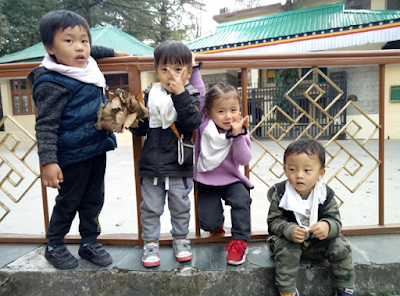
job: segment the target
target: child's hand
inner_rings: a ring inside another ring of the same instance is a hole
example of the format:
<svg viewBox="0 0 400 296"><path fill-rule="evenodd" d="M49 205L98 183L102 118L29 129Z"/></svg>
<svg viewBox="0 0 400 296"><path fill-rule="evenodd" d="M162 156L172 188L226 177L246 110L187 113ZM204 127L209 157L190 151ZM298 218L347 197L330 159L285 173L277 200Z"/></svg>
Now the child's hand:
<svg viewBox="0 0 400 296"><path fill-rule="evenodd" d="M233 121L232 124L232 135L235 136L240 135L238 134L242 133L243 124L248 120L248 116L240 120L241 115L240 115L237 121Z"/></svg>
<svg viewBox="0 0 400 296"><path fill-rule="evenodd" d="M176 95L183 93L185 91L184 84L185 82L182 81L182 76L184 76L187 70L187 69L184 65L182 68L182 71L177 75L174 74L168 66L167 69L167 70L171 78L167 87L166 86L167 91Z"/></svg>
<svg viewBox="0 0 400 296"><path fill-rule="evenodd" d="M324 221L319 221L321 222L318 222L313 225L312 226L309 231L311 233L320 240L323 240L327 238L330 228L330 226L328 222Z"/></svg>
<svg viewBox="0 0 400 296"><path fill-rule="evenodd" d="M114 57L119 57L128 56L132 56L132 55L126 52L122 51L116 51L115 49L114 53Z"/></svg>
<svg viewBox="0 0 400 296"><path fill-rule="evenodd" d="M50 187L59 189L61 188L59 184L63 182L63 174L58 164L56 163L51 163L44 166L43 169L41 177L42 178L42 182L45 187Z"/></svg>
<svg viewBox="0 0 400 296"><path fill-rule="evenodd" d="M300 243L304 242L306 236L308 232L305 228L299 227L295 227L294 231L293 232L293 236L296 243Z"/></svg>

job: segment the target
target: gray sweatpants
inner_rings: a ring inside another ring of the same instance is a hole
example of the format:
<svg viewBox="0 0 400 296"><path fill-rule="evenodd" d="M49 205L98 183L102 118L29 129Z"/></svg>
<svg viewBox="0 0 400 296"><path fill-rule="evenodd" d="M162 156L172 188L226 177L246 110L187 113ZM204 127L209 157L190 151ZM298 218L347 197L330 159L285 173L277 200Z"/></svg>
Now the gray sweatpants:
<svg viewBox="0 0 400 296"><path fill-rule="evenodd" d="M158 240L160 235L160 217L163 213L165 204L166 191L165 186L166 178L162 177L158 177L157 184L154 184L154 178L143 176L141 182L142 187L141 188L143 200L140 206L141 213L142 239L145 241L151 241ZM171 216L171 221L172 227L171 231L172 237L180 239L185 238L189 232L190 210L190 201L188 196L192 189L193 185L193 178L181 177L169 177L168 204Z"/></svg>

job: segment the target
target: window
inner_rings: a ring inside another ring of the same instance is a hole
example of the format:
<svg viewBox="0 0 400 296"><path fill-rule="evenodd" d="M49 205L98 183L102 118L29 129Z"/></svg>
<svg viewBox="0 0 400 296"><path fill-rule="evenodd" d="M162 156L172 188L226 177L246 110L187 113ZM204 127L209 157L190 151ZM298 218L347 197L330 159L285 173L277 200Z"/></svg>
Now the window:
<svg viewBox="0 0 400 296"><path fill-rule="evenodd" d="M347 0L347 2L345 6L345 8L350 9L371 9L371 0Z"/></svg>
<svg viewBox="0 0 400 296"><path fill-rule="evenodd" d="M312 68L302 68L301 71L301 77L302 77L308 73L311 69ZM328 76L328 69L326 68L319 68L319 70L327 76ZM318 75L318 82L326 82L324 77L322 77L319 73ZM314 75L310 74L309 75L307 78L307 80L311 80L313 76Z"/></svg>
<svg viewBox="0 0 400 296"><path fill-rule="evenodd" d="M272 83L274 82L275 74L275 70L267 70L267 83Z"/></svg>
<svg viewBox="0 0 400 296"><path fill-rule="evenodd" d="M388 10L400 10L400 1L396 0L387 0L386 3L387 1L387 6L386 6Z"/></svg>
<svg viewBox="0 0 400 296"><path fill-rule="evenodd" d="M400 102L400 86L391 86L390 91L390 101L393 102Z"/></svg>
<svg viewBox="0 0 400 296"><path fill-rule="evenodd" d="M107 85L108 85L110 91L114 90L118 88L122 89L126 91L129 91L128 76L127 74L119 74L115 75L105 75Z"/></svg>
<svg viewBox="0 0 400 296"><path fill-rule="evenodd" d="M26 115L35 114L36 107L32 98L32 87L29 81L25 79L26 80L11 80L11 90L13 109L13 115Z"/></svg>

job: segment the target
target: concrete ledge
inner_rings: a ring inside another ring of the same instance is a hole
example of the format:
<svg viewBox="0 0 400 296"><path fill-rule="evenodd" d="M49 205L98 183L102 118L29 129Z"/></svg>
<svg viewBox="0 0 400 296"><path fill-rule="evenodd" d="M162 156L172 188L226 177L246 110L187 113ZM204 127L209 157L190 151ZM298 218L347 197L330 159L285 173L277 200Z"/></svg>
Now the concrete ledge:
<svg viewBox="0 0 400 296"><path fill-rule="evenodd" d="M103 296L116 295L120 296L131 295L149 296L156 295L205 295L209 296L240 295L247 296L270 295L278 295L274 282L274 260L269 257L265 242L251 242L249 246L250 250L246 263L241 266L228 266L225 261L226 254L223 250L223 244L198 244L193 246L194 258L190 263L177 263L169 246L161 247L161 266L150 270L143 268L140 261L141 249L135 246L107 246L115 262L107 268L100 268L80 259L78 268L70 271L59 271L50 266L42 254L42 246L37 246L32 252L32 245L26 246L27 252L15 260L10 257L10 262L3 265L0 271L0 282L6 278L10 279L0 287L0 295L41 295L45 296L62 295L90 295ZM399 252L400 234L370 236L348 237L353 249L356 272L356 282L358 295L370 292L384 291L393 293L400 291L400 256ZM335 287L328 264L303 261L298 276L298 288L301 295L318 296L334 295ZM5 254L4 248L11 249L16 245L1 244L0 254ZM78 246L74 245L68 247L73 254L77 254ZM21 253L22 246L18 245Z"/></svg>

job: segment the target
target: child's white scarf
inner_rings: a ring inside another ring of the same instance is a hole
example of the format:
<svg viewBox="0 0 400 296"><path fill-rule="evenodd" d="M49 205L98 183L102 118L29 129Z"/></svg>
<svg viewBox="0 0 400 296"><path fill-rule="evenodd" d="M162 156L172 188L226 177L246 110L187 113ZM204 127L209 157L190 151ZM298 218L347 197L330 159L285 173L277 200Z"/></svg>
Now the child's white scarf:
<svg viewBox="0 0 400 296"><path fill-rule="evenodd" d="M307 200L303 200L299 193L298 193L288 181L286 181L285 192L280 202L279 207L289 211L293 211L297 222L299 226L303 227L308 231L312 225L318 222L318 204L323 204L325 201L327 192L325 179L320 179L322 180L317 181ZM301 220L305 218L309 219L309 226L301 224ZM307 211L308 210L310 214L308 216Z"/></svg>
<svg viewBox="0 0 400 296"><path fill-rule="evenodd" d="M99 87L106 87L106 82L105 78L103 74L100 70L98 66L96 61L91 57L89 57L88 61L85 67L83 68L67 66L65 65L56 63L50 56L49 54L46 54L42 62L41 66L42 66L51 71L57 72L65 76L75 79L84 83L93 84Z"/></svg>
<svg viewBox="0 0 400 296"><path fill-rule="evenodd" d="M161 84L151 87L149 94L148 102L149 116L149 127L152 128L163 127L161 128L165 129L169 128L177 119L177 112L175 108L170 94L168 94Z"/></svg>
<svg viewBox="0 0 400 296"><path fill-rule="evenodd" d="M219 133L217 127L211 118L203 131L200 145L201 147L200 153L198 158L197 169L200 173L201 172L211 171L220 165L225 159L228 154L232 144L232 139L227 139L225 133Z"/></svg>

